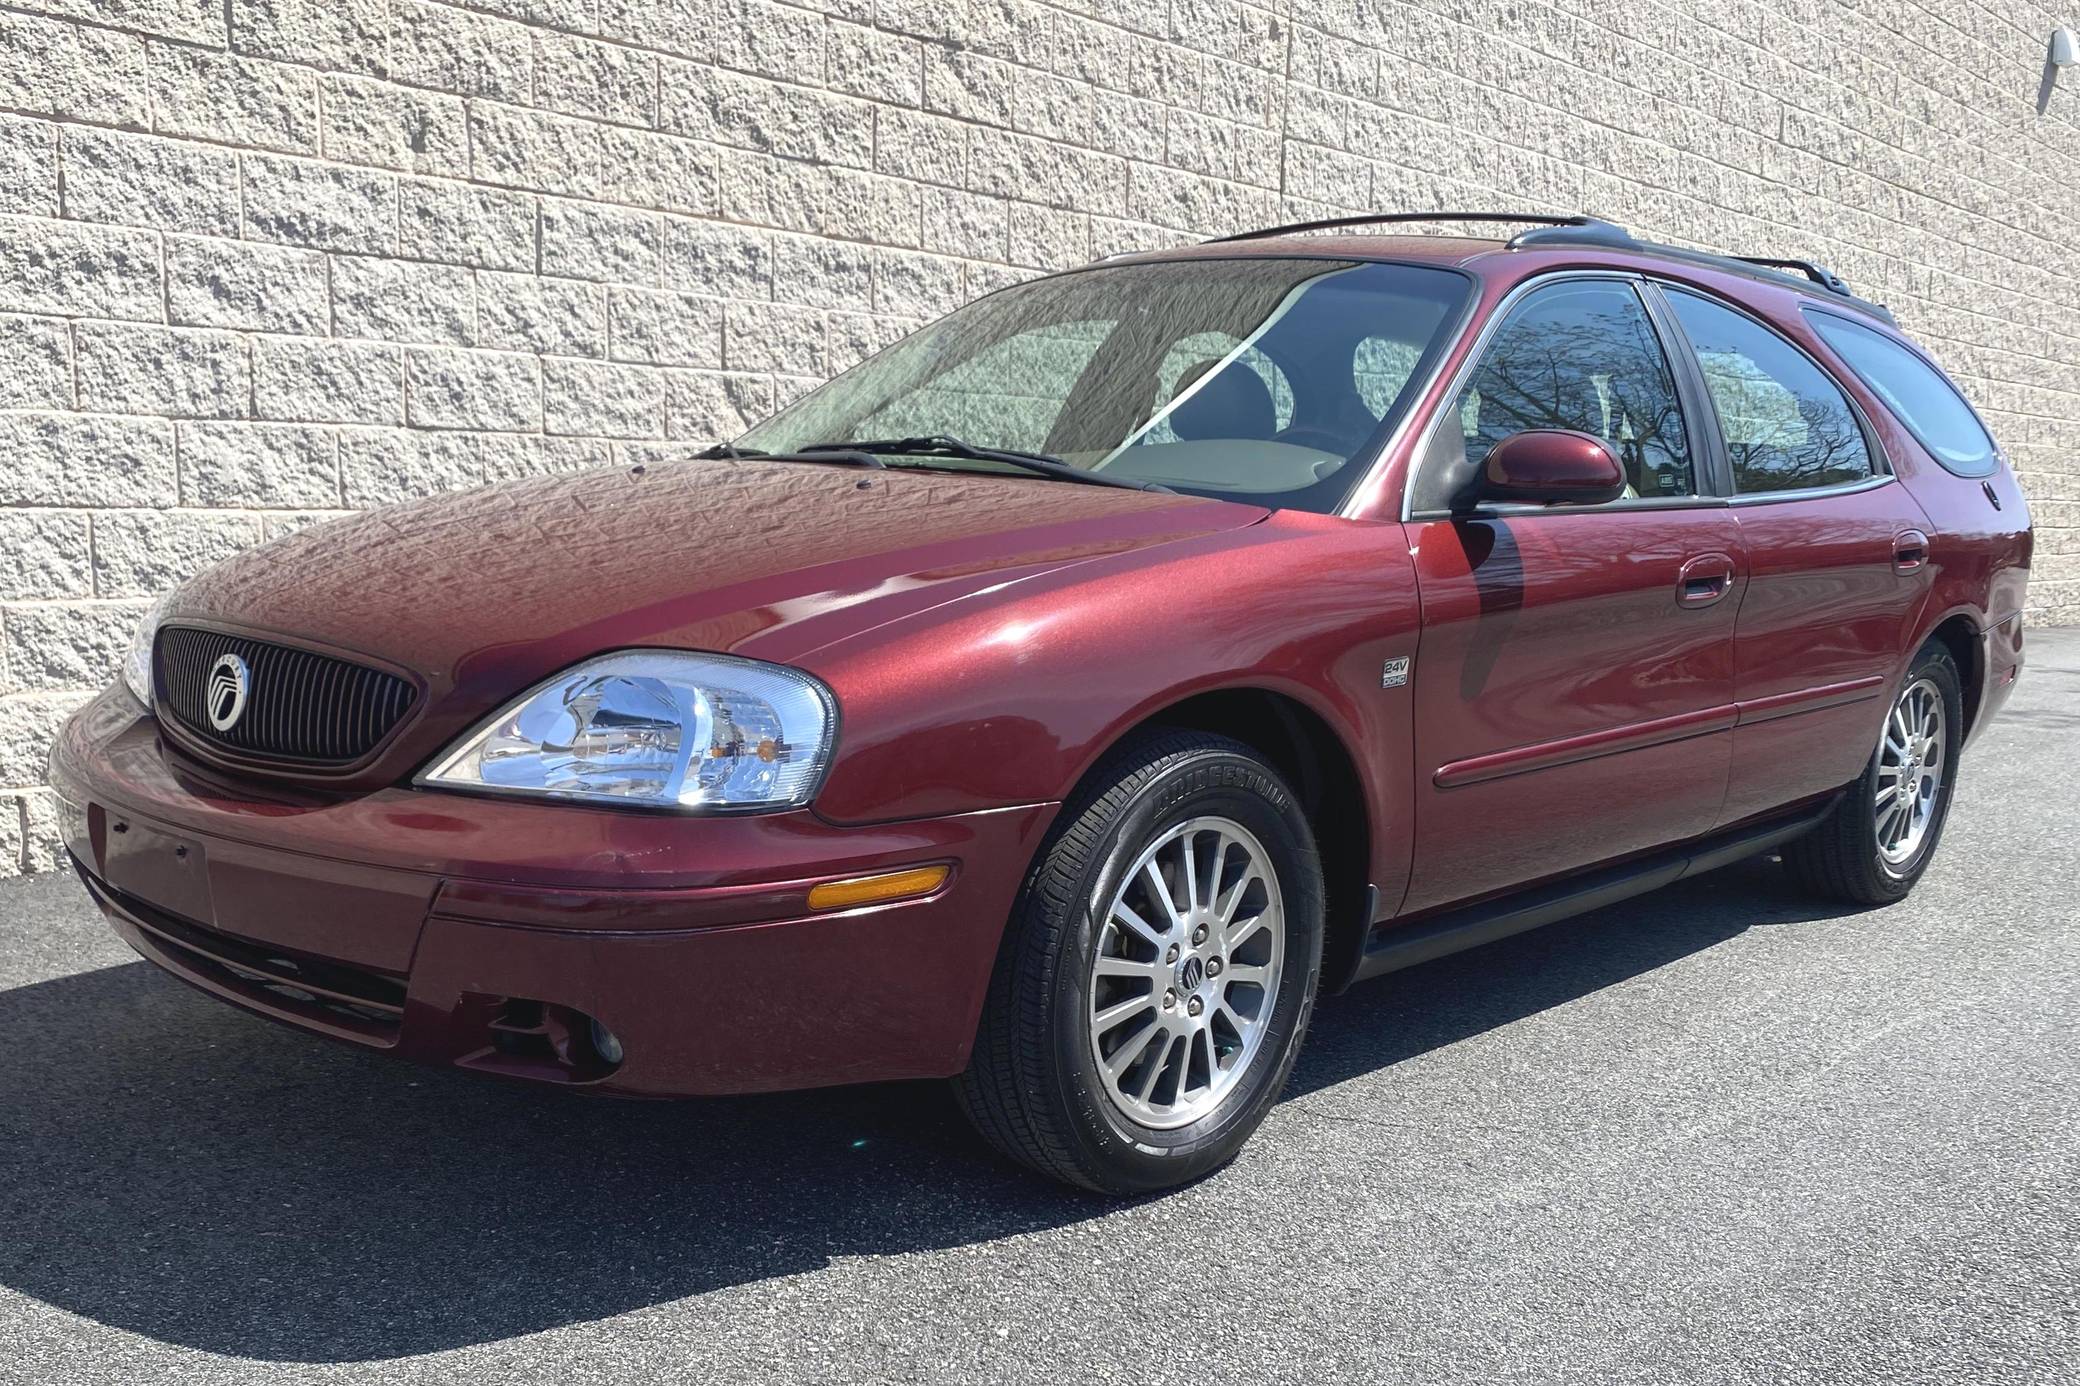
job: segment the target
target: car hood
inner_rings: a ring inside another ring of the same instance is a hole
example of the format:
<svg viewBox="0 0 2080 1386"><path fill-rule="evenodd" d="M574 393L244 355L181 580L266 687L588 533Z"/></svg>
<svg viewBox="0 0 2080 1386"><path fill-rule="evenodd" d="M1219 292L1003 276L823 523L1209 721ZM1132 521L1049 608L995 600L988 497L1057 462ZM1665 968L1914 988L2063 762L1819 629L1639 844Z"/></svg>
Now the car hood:
<svg viewBox="0 0 2080 1386"><path fill-rule="evenodd" d="M1268 513L1253 505L1011 476L720 460L591 471L511 482L370 512L303 530L217 566L181 589L166 618L303 641L409 670L425 691L406 741L423 754L555 670L605 649L645 646L703 649L783 661L889 621L1065 565L1255 523Z"/></svg>

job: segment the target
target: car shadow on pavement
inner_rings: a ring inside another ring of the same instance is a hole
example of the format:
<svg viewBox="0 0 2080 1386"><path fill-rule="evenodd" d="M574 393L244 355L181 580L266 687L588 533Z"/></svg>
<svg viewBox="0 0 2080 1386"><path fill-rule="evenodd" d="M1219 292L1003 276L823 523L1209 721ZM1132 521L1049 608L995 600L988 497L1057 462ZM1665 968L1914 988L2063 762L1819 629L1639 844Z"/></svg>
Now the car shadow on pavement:
<svg viewBox="0 0 2080 1386"><path fill-rule="evenodd" d="M1321 1002L1286 1095L1290 1097L1354 1078L1560 1005L1689 956L1758 926L1823 921L1864 913L1855 907L1822 901L1795 886L1775 856L1752 859L1610 907L1355 986L1346 995Z"/></svg>
<svg viewBox="0 0 2080 1386"><path fill-rule="evenodd" d="M813 1270L839 1257L900 1253L990 1240L1099 1216L1115 1205L1050 1186L995 1159L967 1131L941 1084L899 1084L783 1096L654 1104L578 1098L430 1071L291 1034L196 995L139 962L0 992L0 1027L11 1038L0 1072L0 1284L95 1321L199 1350L281 1362L367 1361L461 1347L608 1316L728 1286ZM1641 974L1763 923L1821 918L1759 862L1374 984L1324 1002L1293 1082L1301 1093L1370 1072Z"/></svg>

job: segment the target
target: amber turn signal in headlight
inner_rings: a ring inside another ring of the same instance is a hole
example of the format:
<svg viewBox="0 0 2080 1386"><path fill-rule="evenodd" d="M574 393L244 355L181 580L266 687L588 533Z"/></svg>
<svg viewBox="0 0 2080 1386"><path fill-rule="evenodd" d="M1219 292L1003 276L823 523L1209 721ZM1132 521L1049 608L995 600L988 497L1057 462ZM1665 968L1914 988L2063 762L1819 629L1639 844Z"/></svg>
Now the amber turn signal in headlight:
<svg viewBox="0 0 2080 1386"><path fill-rule="evenodd" d="M949 876L951 868L943 863L894 872L822 883L812 888L808 896L808 907L817 910L844 908L927 894L939 888Z"/></svg>

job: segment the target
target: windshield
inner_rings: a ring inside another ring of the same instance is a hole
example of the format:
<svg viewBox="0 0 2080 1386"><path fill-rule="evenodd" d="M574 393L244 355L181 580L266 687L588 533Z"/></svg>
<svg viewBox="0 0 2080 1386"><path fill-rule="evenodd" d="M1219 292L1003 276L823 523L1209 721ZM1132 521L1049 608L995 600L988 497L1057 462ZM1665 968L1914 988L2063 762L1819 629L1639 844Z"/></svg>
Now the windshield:
<svg viewBox="0 0 2080 1386"><path fill-rule="evenodd" d="M741 447L784 453L818 444L947 434L980 448L1054 455L1076 467L1183 492L1324 512L1336 510L1411 402L1473 286L1464 274L1424 266L1333 260L1266 258L1176 261L1093 268L1004 289L959 309L802 398L737 440ZM888 464L1021 474L1003 462L958 457L889 455Z"/></svg>

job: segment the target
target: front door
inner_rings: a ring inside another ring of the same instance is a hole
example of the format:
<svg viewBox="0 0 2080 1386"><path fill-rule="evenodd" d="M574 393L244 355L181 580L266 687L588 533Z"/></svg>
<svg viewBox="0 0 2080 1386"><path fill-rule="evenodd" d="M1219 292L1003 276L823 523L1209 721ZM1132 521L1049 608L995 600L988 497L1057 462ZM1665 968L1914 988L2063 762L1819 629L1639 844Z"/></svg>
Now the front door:
<svg viewBox="0 0 2080 1386"><path fill-rule="evenodd" d="M1414 671L1415 851L1403 913L1466 900L1704 833L1717 821L1727 783L1735 685L1734 628L1747 575L1740 526L1723 498L1709 495L1702 449L1653 316L1637 283L1627 276L1576 275L1537 283L1510 306L1425 443L1409 521L1424 623ZM1499 439L1526 428L1570 428L1604 437L1626 465L1626 497L1597 507L1467 506L1453 494Z"/></svg>

